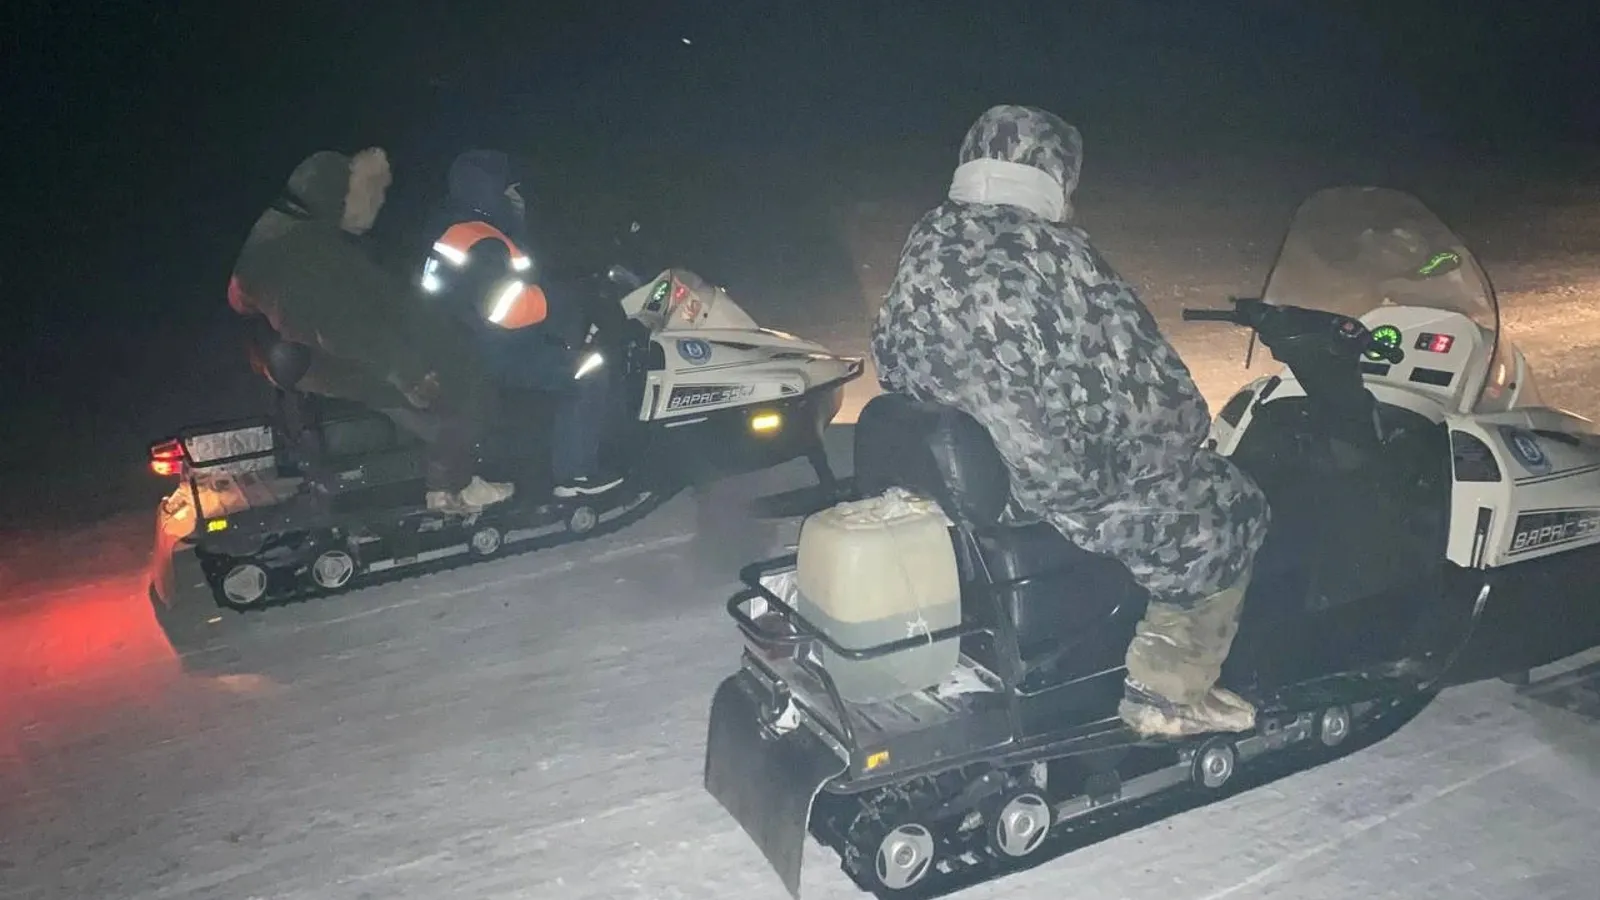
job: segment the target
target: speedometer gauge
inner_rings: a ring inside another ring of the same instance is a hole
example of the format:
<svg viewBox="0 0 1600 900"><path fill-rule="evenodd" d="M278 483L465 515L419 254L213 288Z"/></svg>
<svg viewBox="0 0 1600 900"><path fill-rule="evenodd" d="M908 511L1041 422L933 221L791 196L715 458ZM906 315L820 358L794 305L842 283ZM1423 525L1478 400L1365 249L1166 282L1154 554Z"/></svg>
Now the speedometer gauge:
<svg viewBox="0 0 1600 900"><path fill-rule="evenodd" d="M1371 330L1373 344L1391 348L1399 348L1403 339L1403 334L1398 327L1391 325L1380 325ZM1369 350L1364 354L1366 358L1373 361L1386 361L1385 357L1374 350Z"/></svg>

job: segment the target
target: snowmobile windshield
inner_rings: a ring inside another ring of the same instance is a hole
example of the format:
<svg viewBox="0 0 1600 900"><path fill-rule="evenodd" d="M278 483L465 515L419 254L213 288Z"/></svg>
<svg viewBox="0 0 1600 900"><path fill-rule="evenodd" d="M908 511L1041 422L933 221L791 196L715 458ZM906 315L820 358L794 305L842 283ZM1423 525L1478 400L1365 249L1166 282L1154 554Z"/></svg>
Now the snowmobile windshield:
<svg viewBox="0 0 1600 900"><path fill-rule="evenodd" d="M663 271L650 286L649 294L639 317L654 333L695 329L756 329L756 325L722 288L711 285L695 273L682 267Z"/></svg>
<svg viewBox="0 0 1600 900"><path fill-rule="evenodd" d="M1384 305L1420 307L1461 314L1486 331L1486 342L1492 346L1498 342L1499 312L1496 297L1486 274L1463 241L1419 200L1404 192L1382 188L1355 186L1325 189L1311 196L1297 208L1263 291L1263 301L1319 309L1359 318Z"/></svg>

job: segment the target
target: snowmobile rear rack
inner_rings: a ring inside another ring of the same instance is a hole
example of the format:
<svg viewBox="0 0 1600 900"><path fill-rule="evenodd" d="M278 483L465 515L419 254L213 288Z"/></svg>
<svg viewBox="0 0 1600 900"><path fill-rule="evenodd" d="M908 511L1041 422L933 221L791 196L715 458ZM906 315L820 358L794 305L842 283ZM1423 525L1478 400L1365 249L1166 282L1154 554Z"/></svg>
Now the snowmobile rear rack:
<svg viewBox="0 0 1600 900"><path fill-rule="evenodd" d="M960 624L871 646L848 649L823 632L767 586L767 579L797 570L798 554L791 553L743 566L739 578L746 585L731 596L725 607L747 639L746 661L761 672L786 702L791 688L778 668L785 669L803 693L813 695L812 684L827 698L828 710L817 709L817 723L829 732L828 737L855 757L854 773L858 779L882 764L861 752L891 736L904 738L908 730L936 730L929 727L969 717L976 733L969 735L974 749L1025 733L1026 723L1020 701L1020 675L1026 671L1018 654L1015 628L998 600L1023 582L968 586L992 612L992 625L965 616ZM845 702L834 679L810 649L819 644L848 661L871 661L923 646L983 636L993 640L1001 665L982 668L993 680L984 696L1002 699L998 707L990 702L978 710L960 697L953 699L935 697L932 687L905 698L864 706ZM766 627L747 609L758 602L787 628L782 633ZM774 721L784 713L780 707L768 711ZM772 666L774 658L783 658L788 665ZM863 728L876 732L871 737L862 733ZM970 609L969 600L964 598L963 609Z"/></svg>
<svg viewBox="0 0 1600 900"><path fill-rule="evenodd" d="M761 582L760 578L793 569L797 561L797 554L788 554L770 560L749 565L740 570L740 579L747 585L727 600L727 610L747 635L765 646L798 646L813 642L821 643L831 651L850 661L866 661L878 659L918 647L979 634L993 634L995 629L968 622L934 631L924 635L916 635L862 648L846 648L818 629L789 604L774 593ZM765 630L743 607L758 596L796 631L789 634L778 634Z"/></svg>

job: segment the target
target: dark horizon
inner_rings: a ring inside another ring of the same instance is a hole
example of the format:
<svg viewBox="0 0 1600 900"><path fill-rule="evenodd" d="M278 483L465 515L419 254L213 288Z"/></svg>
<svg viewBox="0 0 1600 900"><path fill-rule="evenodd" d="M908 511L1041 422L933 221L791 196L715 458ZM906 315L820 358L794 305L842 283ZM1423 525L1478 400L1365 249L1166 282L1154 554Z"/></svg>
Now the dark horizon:
<svg viewBox="0 0 1600 900"><path fill-rule="evenodd" d="M1127 0L1084 14L1046 3L1016 3L1007 18L941 3L782 4L731 10L599 2L532 15L411 2L375 19L336 5L278 7L270 14L220 10L51 13L12 24L8 55L21 96L6 105L24 140L10 149L15 241L8 241L8 310L29 310L22 321L62 321L61 301L18 302L14 292L37 275L53 295L78 291L104 299L116 284L130 299L97 312L134 327L154 309L200 311L215 301L237 243L294 163L317 148L384 145L396 160L398 205L428 203L447 159L468 146L497 145L531 157L552 182L587 182L611 172L619 185L665 183L686 159L774 184L809 176L804 164L910 142L935 154L952 146L975 113L998 101L1048 106L1079 125L1088 140L1090 165L1133 152L1157 166L1195 151L1371 153L1399 146L1535 155L1559 142L1600 141L1600 63L1579 53L1599 16L1574 4L1549 4L1508 17L1483 4L1413 0L1387 8L1365 0L1329 0L1300 9L1254 0L1196 6L1170 0ZM64 286L39 260L80 254L97 262Z"/></svg>
<svg viewBox="0 0 1600 900"><path fill-rule="evenodd" d="M290 4L266 12L226 9L14 12L7 34L8 118L21 137L9 144L7 228L0 279L0 375L21 433L0 447L0 459L35 460L73 433L126 461L151 431L233 410L259 390L226 335L236 323L224 300L225 282L245 233L297 162L316 149L385 146L397 178L378 231L399 242L440 193L448 160L472 146L505 148L531 162L530 203L586 241L600 244L634 218L646 224L667 260L766 299L757 314L782 328L810 315L865 322L853 299L864 262L883 268L914 212L940 199L963 131L981 110L998 102L1043 105L1077 124L1087 141L1083 194L1089 229L1127 230L1116 206L1121 191L1188 196L1207 183L1249 192L1255 180L1382 179L1412 189L1421 173L1472 164L1429 203L1483 197L1532 178L1562 181L1600 147L1600 59L1585 46L1600 14L1569 2L1509 14L1482 2L1327 0L1298 7L1258 0L1199 5L1171 0L1123 0L1084 12L1032 0L981 10L944 2L652 6L604 0L541 12L411 2L375 16L345 4ZM851 259L848 218L876 207L872 260Z"/></svg>

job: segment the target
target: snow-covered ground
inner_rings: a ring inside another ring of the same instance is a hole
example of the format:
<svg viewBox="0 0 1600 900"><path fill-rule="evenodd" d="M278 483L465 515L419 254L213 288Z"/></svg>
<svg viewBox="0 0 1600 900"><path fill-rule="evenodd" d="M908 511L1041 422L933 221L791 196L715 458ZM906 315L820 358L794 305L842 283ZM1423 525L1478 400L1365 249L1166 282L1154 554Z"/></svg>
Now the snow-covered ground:
<svg viewBox="0 0 1600 900"><path fill-rule="evenodd" d="M562 898L782 898L760 855L699 786L706 711L714 685L737 663L732 628L721 609L738 564L785 541L787 526L750 524L735 512L739 498L800 482L799 465L721 485L707 496L684 495L629 530L585 544L514 557L246 617L219 615L198 645L173 648L154 623L139 570L150 529L145 513L107 520L65 552L51 535L0 551L0 898ZM1582 674L1552 703L1494 682L1451 691L1390 740L1347 759L1123 836L962 895L976 899L1070 895L1085 900L1308 898L1594 898L1600 871L1591 836L1600 828L1600 727ZM1175 309L1255 287L1288 211L1223 217L1226 225L1139 238L1163 211L1130 195L1086 206L1114 262L1141 283L1214 404L1240 382L1243 339L1217 327L1177 325ZM1536 257L1520 252L1515 229L1485 230L1489 259L1507 292L1508 327L1538 368L1548 400L1592 416L1600 413L1591 385L1600 371L1600 244L1586 218L1600 215L1599 197L1569 197L1569 206L1542 209L1539 227L1578 238ZM856 896L827 852L808 848L808 897ZM875 268L892 264L904 218L894 213L865 251L862 293L872 296ZM864 344L865 305L858 319L809 332L857 350Z"/></svg>

